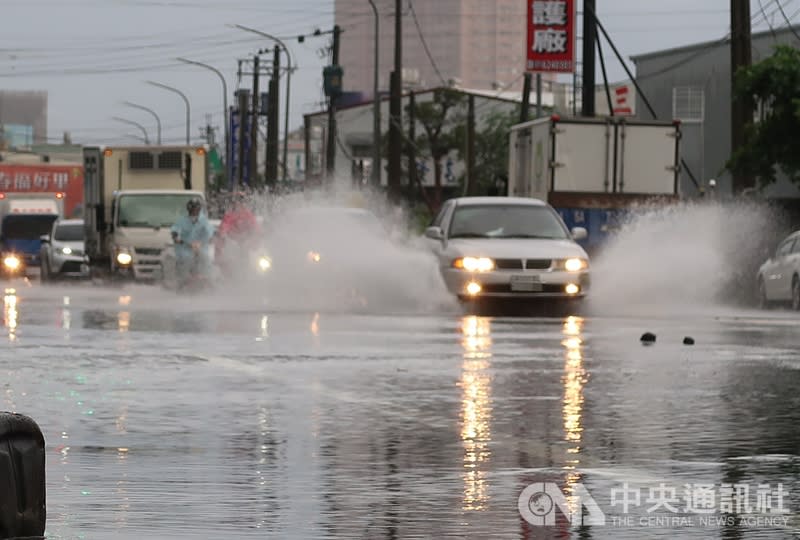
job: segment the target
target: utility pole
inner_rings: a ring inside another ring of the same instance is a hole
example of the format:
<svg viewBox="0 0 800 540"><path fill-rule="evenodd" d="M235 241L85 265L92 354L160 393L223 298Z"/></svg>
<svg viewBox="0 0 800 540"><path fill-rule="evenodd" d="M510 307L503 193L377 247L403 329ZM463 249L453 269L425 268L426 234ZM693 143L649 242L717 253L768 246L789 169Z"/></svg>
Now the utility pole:
<svg viewBox="0 0 800 540"><path fill-rule="evenodd" d="M390 198L396 198L400 193L401 175L402 131L402 4L402 0L395 0L395 34L394 69L391 74L390 89L390 113L388 169L388 190Z"/></svg>
<svg viewBox="0 0 800 540"><path fill-rule="evenodd" d="M741 147L745 140L745 127L753 121L754 110L745 100L736 99L733 95L737 70L748 67L752 64L752 50L750 0L730 0L731 18L731 92L732 98L731 121L731 154ZM732 180L732 194L739 194L745 189L755 186L754 178L750 175L734 174Z"/></svg>
<svg viewBox="0 0 800 540"><path fill-rule="evenodd" d="M257 164L258 142L259 86L259 82L260 60L258 54L253 57L253 86L251 100L252 102L250 114L250 157L250 168L249 166L251 181L250 183L254 188L257 183L258 171Z"/></svg>
<svg viewBox="0 0 800 540"><path fill-rule="evenodd" d="M273 187L278 178L279 119L279 88L280 66L280 46L274 46L272 73L269 85L268 96L267 127L267 146L265 179L268 184ZM288 132L283 136L288 137Z"/></svg>
<svg viewBox="0 0 800 540"><path fill-rule="evenodd" d="M238 189L243 185L248 183L248 175L245 175L245 161L248 157L245 152L247 136L247 121L249 117L248 104L249 95L246 89L237 90L238 106L239 127L237 155L236 181L235 188Z"/></svg>
<svg viewBox="0 0 800 540"><path fill-rule="evenodd" d="M327 179L329 182L333 181L335 170L336 143L337 139L336 110L336 101L341 90L341 75L339 63L340 35L341 31L339 26L335 24L333 34L332 63L331 68L328 72L328 78L337 78L339 79L330 83L328 115L328 134L326 148L326 157Z"/></svg>
<svg viewBox="0 0 800 540"><path fill-rule="evenodd" d="M532 76L531 72L526 72L524 75L524 80L522 98L519 121L521 123L527 122L529 119L530 99L532 80Z"/></svg>
<svg viewBox="0 0 800 540"><path fill-rule="evenodd" d="M583 21L583 30L582 43L583 47L582 60L582 116L589 117L595 117L595 50L597 39L597 22L595 16L596 11L595 0L584 0Z"/></svg>

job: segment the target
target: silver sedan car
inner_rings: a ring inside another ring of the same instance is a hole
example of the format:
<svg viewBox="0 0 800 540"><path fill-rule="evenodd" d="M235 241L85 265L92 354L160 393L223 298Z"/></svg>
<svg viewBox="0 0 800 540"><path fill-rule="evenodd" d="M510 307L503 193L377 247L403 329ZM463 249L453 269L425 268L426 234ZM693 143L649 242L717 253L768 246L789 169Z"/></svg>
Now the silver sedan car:
<svg viewBox="0 0 800 540"><path fill-rule="evenodd" d="M54 222L50 234L42 236L42 246L40 251L41 269L40 276L42 282L51 281L60 278L89 278L89 273L84 258L84 221L80 219L59 219Z"/></svg>
<svg viewBox="0 0 800 540"><path fill-rule="evenodd" d="M794 310L800 310L800 231L795 231L781 242L777 248L774 255L762 264L757 273L757 285L761 307L767 307L773 303L790 303Z"/></svg>
<svg viewBox="0 0 800 540"><path fill-rule="evenodd" d="M525 299L540 298L563 299L579 299L585 296L589 287L589 257L576 240L586 237L587 231L582 228L568 229L556 211L548 204L538 199L509 197L462 197L447 201L425 234L440 263L441 272L448 289L461 300L503 298Z"/></svg>

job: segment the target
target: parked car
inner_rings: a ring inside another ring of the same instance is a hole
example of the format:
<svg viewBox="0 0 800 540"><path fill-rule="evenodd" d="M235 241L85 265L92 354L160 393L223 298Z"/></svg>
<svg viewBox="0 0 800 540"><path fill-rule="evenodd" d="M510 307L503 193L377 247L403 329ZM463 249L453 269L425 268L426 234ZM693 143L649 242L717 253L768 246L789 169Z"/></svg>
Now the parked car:
<svg viewBox="0 0 800 540"><path fill-rule="evenodd" d="M462 300L493 299L528 299L539 298L562 299L581 299L587 294L589 286L589 256L576 241L587 237L587 231L580 227L569 230L557 212L548 204L538 199L510 197L463 197L448 200L425 233L432 249L438 258L443 278L450 292Z"/></svg>
<svg viewBox="0 0 800 540"><path fill-rule="evenodd" d="M757 273L757 283L760 305L766 307L773 303L790 303L793 310L800 310L800 230L792 233L779 244L774 255L762 264Z"/></svg>
<svg viewBox="0 0 800 540"><path fill-rule="evenodd" d="M80 219L59 219L54 222L50 233L41 237L42 243L40 253L41 265L40 277L42 282L54 280L61 278L89 278L89 271L84 256L84 221Z"/></svg>

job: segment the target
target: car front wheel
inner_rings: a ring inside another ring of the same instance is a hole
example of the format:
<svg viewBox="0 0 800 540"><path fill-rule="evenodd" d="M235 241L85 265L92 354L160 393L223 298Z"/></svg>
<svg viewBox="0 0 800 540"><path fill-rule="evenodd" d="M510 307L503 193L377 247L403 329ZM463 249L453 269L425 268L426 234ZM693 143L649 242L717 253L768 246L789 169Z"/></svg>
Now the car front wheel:
<svg viewBox="0 0 800 540"><path fill-rule="evenodd" d="M42 257L41 259L40 274L40 283L44 283L50 280L49 270L46 258Z"/></svg>

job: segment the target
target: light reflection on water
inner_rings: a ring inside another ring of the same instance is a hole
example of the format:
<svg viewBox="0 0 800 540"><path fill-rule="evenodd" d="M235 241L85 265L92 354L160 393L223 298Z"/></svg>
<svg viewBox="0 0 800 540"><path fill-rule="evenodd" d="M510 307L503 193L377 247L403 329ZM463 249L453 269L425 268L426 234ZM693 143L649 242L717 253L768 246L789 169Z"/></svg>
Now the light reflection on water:
<svg viewBox="0 0 800 540"><path fill-rule="evenodd" d="M8 330L8 337L11 342L15 341L17 337L16 333L18 321L18 309L17 311L18 299L16 289L12 288L6 288L4 298L4 325Z"/></svg>
<svg viewBox="0 0 800 540"><path fill-rule="evenodd" d="M491 377L489 373L492 341L490 318L470 316L462 320L462 342L463 351L462 374L460 382L462 393L461 419L462 425L461 435L464 448L464 494L462 508L466 510L485 510L489 502L488 476L491 453L489 446L491 439Z"/></svg>
<svg viewBox="0 0 800 540"><path fill-rule="evenodd" d="M583 365L582 341L583 319L579 317L571 316L565 320L562 330L564 337L562 344L566 348L565 355L564 373L562 380L564 390L562 414L564 425L564 436L568 445L564 468L566 472L564 492L571 512L575 515L580 509L580 502L573 486L581 482L582 475L577 470L580 464L580 458L583 428L582 423L582 418L584 399L583 390L587 380L587 375Z"/></svg>

